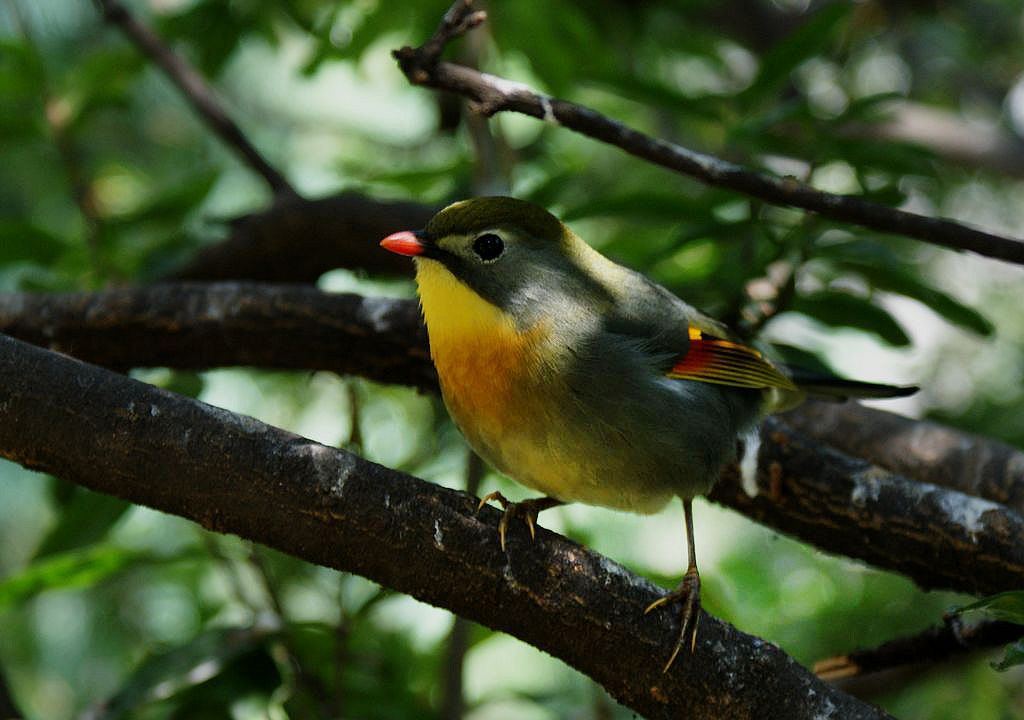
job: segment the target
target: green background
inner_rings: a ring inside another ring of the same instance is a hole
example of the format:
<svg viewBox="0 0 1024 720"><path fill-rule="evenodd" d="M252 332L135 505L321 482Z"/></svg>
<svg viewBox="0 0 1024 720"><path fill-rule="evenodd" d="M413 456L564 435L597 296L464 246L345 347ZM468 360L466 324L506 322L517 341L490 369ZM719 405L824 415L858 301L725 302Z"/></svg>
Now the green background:
<svg viewBox="0 0 1024 720"><path fill-rule="evenodd" d="M682 178L558 127L507 114L484 123L404 80L389 51L427 38L448 4L415 0L376 2L153 0L128 6L210 79L250 139L309 198L353 188L375 197L440 203L475 194L506 192L546 205L607 255L647 273L711 314L742 324L757 306L750 298L791 280L781 312L764 326L763 340L804 348L802 357L857 379L922 385L918 396L882 406L1024 445L1024 273L1018 268L777 208ZM1024 8L1020 2L559 2L493 0L487 25L451 49L453 58L587 105L651 134L828 189L1024 236L1024 164L1007 152L970 154L957 147L1000 137L1014 147L1024 123ZM5 464L0 467L0 669L19 707L32 718L106 717L165 718L440 718L451 615L347 576ZM0 11L0 291L86 290L155 280L203 246L225 236L229 219L265 207L271 198L264 184L201 124L168 80L86 1L11 1ZM715 506L698 502L696 528L707 610L782 647L804 663L924 630L963 597L919 591L903 578L817 552ZM451 487L465 487L466 448L438 399L356 378L237 369L191 374L157 368L134 372L143 379L264 420ZM632 717L586 678L514 639L473 626L464 669L467 718ZM1020 669L998 674L987 663L995 654L880 676L857 691L902 718L1024 718ZM681 514L677 504L655 517L640 517L581 506L547 511L540 521L671 587L686 563ZM324 288L412 298L412 283L337 269L320 278ZM908 108L954 124L957 141L891 138L895 119ZM525 491L490 473L481 486L521 499Z"/></svg>

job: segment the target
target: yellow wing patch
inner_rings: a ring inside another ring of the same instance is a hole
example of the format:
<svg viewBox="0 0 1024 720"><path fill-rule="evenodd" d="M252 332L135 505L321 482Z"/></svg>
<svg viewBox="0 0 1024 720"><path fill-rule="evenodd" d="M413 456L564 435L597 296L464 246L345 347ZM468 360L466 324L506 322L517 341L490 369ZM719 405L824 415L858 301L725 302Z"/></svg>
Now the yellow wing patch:
<svg viewBox="0 0 1024 720"><path fill-rule="evenodd" d="M713 336L691 326L689 330L690 345L687 352L666 375L672 379L682 379L754 389L775 388L797 391L795 384L756 350L740 343Z"/></svg>

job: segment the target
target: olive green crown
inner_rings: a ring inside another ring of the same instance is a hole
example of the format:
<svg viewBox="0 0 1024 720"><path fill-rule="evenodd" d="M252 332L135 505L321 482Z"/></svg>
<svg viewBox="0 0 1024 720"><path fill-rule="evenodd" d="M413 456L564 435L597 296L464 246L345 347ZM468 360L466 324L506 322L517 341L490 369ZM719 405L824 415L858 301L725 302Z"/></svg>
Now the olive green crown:
<svg viewBox="0 0 1024 720"><path fill-rule="evenodd" d="M457 202L448 206L435 215L426 226L425 231L428 237L436 239L455 234L468 234L486 229L503 227L519 229L539 240L555 241L562 237L563 225L556 217L537 205L510 197L495 196L475 198Z"/></svg>

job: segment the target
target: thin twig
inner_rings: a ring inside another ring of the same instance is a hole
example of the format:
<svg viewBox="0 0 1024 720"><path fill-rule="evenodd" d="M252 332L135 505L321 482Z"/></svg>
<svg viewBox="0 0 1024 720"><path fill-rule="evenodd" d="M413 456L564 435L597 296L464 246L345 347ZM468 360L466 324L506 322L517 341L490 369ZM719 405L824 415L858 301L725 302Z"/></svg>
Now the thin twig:
<svg viewBox="0 0 1024 720"><path fill-rule="evenodd" d="M423 62L429 65L436 65L439 61L445 46L449 41L462 35L486 21L486 13L482 11L476 11L472 9L473 0L457 0L445 14L431 38L427 40L420 49Z"/></svg>
<svg viewBox="0 0 1024 720"><path fill-rule="evenodd" d="M918 634L893 640L874 648L863 649L819 661L814 666L814 672L822 679L833 681L913 664L941 662L970 652L995 648L1015 641L1024 635L1024 626L1002 621L987 621L965 624L958 615L949 615L943 619L943 624L928 629Z"/></svg>
<svg viewBox="0 0 1024 720"><path fill-rule="evenodd" d="M751 282L745 288L745 294L752 302L753 307L747 312L740 311L738 322L734 325L741 337L750 338L757 337L769 320L786 310L796 297L797 278L807 258L807 247L813 234L814 215L805 215L792 231L803 236L797 248L794 256L784 261L785 267L769 266L766 277L757 281L758 287L765 292L765 297L759 298L753 297Z"/></svg>
<svg viewBox="0 0 1024 720"><path fill-rule="evenodd" d="M199 532L200 541L208 553L218 564L227 581L231 591L235 598L249 613L254 622L262 610L251 596L237 570L235 560L229 556L220 546L218 536L212 533L204 532Z"/></svg>
<svg viewBox="0 0 1024 720"><path fill-rule="evenodd" d="M94 0L106 21L119 27L128 35L140 50L159 66L179 89L193 108L212 130L267 182L275 196L296 195L296 191L280 172L270 164L248 139L225 109L213 90L195 68L171 50L154 31L135 18L118 0Z"/></svg>
<svg viewBox="0 0 1024 720"><path fill-rule="evenodd" d="M85 225L85 238L93 273L102 279L106 272L101 245L103 233L103 220L100 214L92 184L83 170L81 155L77 146L68 131L67 120L61 109L61 104L54 97L47 97L45 110L46 122L52 134L55 146L65 168L72 195Z"/></svg>
<svg viewBox="0 0 1024 720"><path fill-rule="evenodd" d="M285 630L273 643L272 656L282 669L282 675L287 677L286 681L303 688L318 701L318 707L324 708L326 702L305 682L308 676L304 673L287 635L287 621L283 611L283 606L254 543L247 543L249 564L262 579L265 592L263 602L254 598L241 571L241 563L223 550L217 535L205 531L199 533L201 541L210 555L220 566L237 601L245 607L254 622L269 611L274 617L274 625ZM326 712L321 716L329 717Z"/></svg>
<svg viewBox="0 0 1024 720"><path fill-rule="evenodd" d="M482 196L510 194L512 164L507 143L501 132L498 122L472 111L463 98L456 97L475 159L472 187L473 194ZM481 34L471 34L462 46L459 55L459 62L478 70L485 36Z"/></svg>
<svg viewBox="0 0 1024 720"><path fill-rule="evenodd" d="M299 654L292 638L283 602L277 587L277 583L272 576L259 546L254 543L247 543L249 564L256 571L262 582L265 596L271 609L278 619L284 631L278 641L283 655L282 659L292 676L292 681L297 689L303 690L315 704L322 718L328 718L332 716L329 693L317 676L307 671L299 658Z"/></svg>
<svg viewBox="0 0 1024 720"><path fill-rule="evenodd" d="M5 718L19 718L24 716L18 708L10 691L6 678L6 675L0 667L0 717Z"/></svg>
<svg viewBox="0 0 1024 720"><path fill-rule="evenodd" d="M412 83L461 94L472 99L478 112L488 116L503 111L517 112L557 124L617 147L631 154L711 185L725 188L780 205L802 208L833 220L856 224L883 232L900 234L952 249L965 250L1013 263L1024 264L1024 242L976 229L948 219L928 217L876 204L857 196L834 194L818 190L791 177L772 176L644 134L587 107L541 94L524 84L483 73L461 65L438 61L438 43L450 41L480 22L478 11L474 23L460 22L458 18L472 12L469 0L459 0L448 12L457 16L445 21L428 43L419 48L403 47L393 53L405 75Z"/></svg>

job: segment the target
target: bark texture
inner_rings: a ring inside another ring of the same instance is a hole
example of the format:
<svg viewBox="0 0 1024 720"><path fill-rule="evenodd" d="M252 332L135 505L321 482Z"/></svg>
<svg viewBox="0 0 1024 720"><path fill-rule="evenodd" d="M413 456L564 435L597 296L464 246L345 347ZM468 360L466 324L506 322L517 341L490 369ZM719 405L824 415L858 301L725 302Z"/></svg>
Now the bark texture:
<svg viewBox="0 0 1024 720"><path fill-rule="evenodd" d="M888 715L825 684L774 646L703 614L697 649L665 675L660 669L677 630L672 612L643 617L642 609L660 594L660 590L607 559L541 528L534 544L525 532L512 532L507 554L498 549L496 509L475 515L476 500L244 417L175 395L94 366L0 336L0 454L33 469L49 472L91 488L193 520L214 531L234 533L314 562L361 575L529 642L594 678L622 703L649 718L884 718Z"/></svg>

